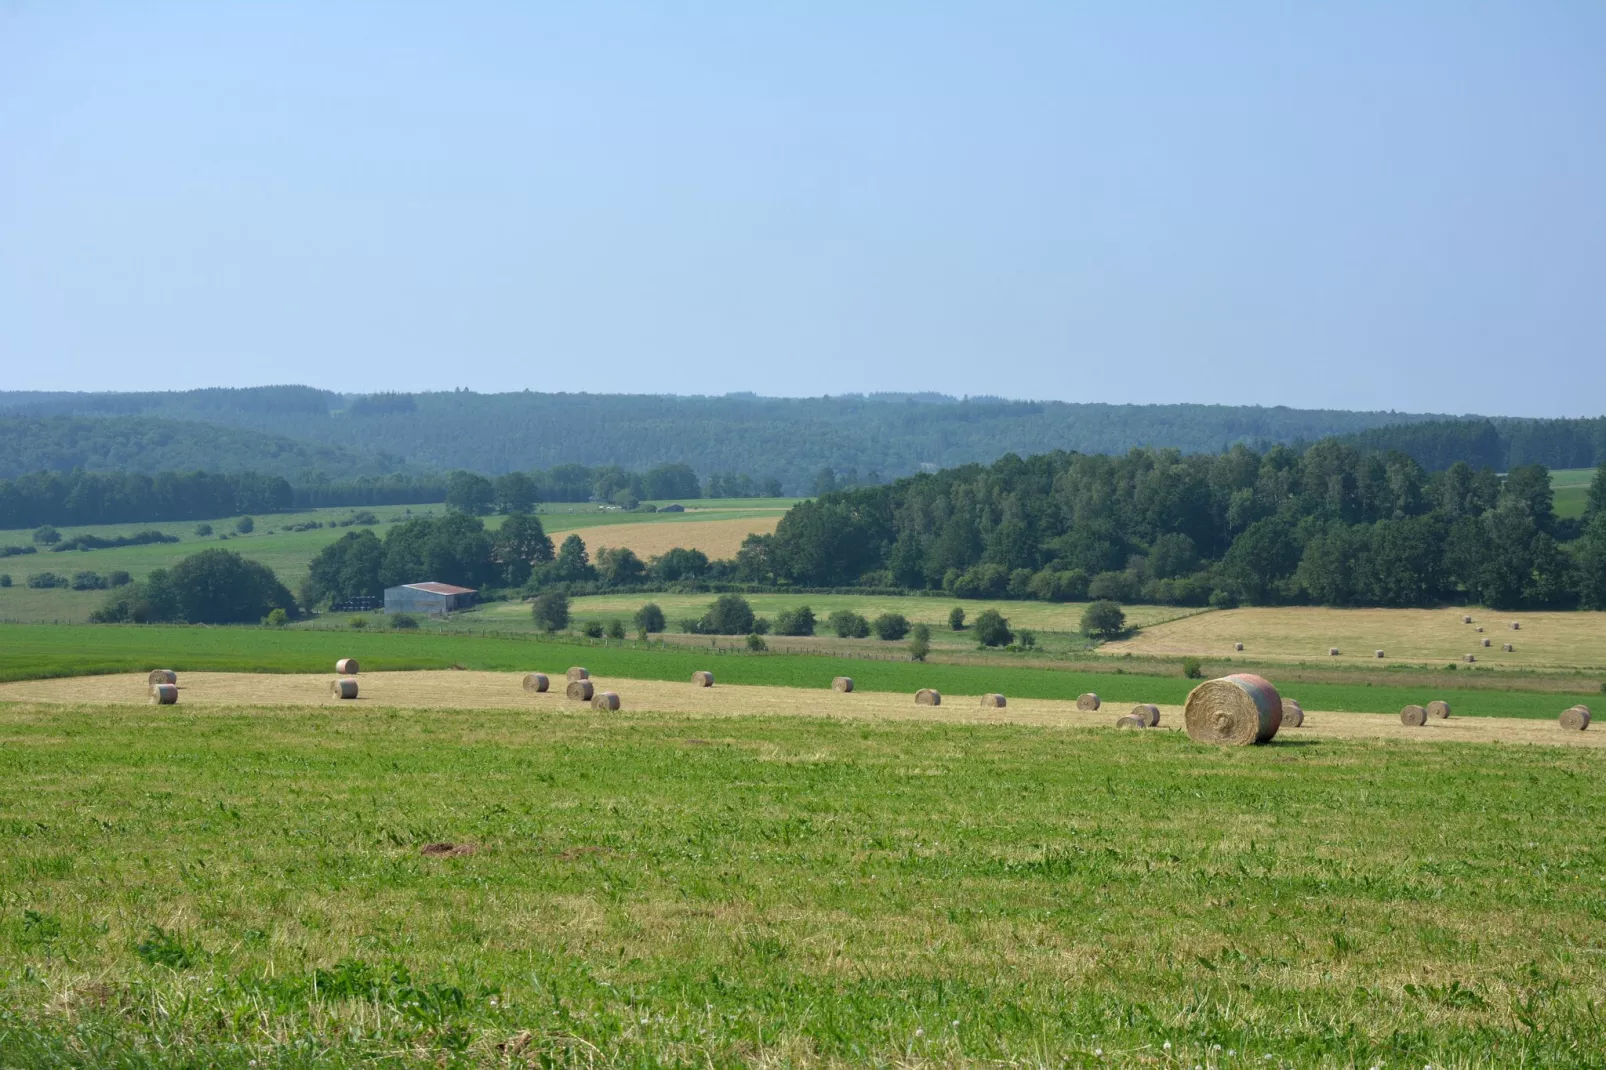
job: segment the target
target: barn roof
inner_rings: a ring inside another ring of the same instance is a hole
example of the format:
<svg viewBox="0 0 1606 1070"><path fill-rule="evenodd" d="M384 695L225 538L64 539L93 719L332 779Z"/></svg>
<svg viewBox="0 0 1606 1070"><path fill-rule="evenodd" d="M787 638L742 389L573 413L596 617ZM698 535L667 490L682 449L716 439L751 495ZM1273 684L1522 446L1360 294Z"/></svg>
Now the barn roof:
<svg viewBox="0 0 1606 1070"><path fill-rule="evenodd" d="M407 584L402 586L410 589L443 595L453 595L478 593L473 589L436 582L423 582L421 583Z"/></svg>

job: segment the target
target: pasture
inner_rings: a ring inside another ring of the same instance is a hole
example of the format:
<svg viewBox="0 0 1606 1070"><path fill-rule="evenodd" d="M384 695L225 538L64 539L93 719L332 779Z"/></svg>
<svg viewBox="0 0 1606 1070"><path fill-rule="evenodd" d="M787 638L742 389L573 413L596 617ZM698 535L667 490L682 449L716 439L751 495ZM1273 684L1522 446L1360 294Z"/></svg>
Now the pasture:
<svg viewBox="0 0 1606 1070"><path fill-rule="evenodd" d="M1586 507L1589 487L1596 473L1596 468L1556 470L1551 473L1551 480L1554 496L1554 508L1557 516L1562 519L1581 517Z"/></svg>
<svg viewBox="0 0 1606 1070"><path fill-rule="evenodd" d="M205 548L222 547L269 566L292 591L298 590L316 553L358 526L334 526L361 512L372 513L379 523L364 526L382 538L390 527L409 518L441 514L442 506L385 506L366 509L334 508L254 517L255 530L248 534L234 534L234 519L207 521L215 533L196 535L197 521L176 521L60 528L64 540L87 534L108 537L154 529L178 538L179 542L83 551L52 552L42 545L36 553L0 559L0 572L12 575L13 587L0 589L0 621L84 621L105 599L105 591L60 588L28 589L27 576L48 571L69 576L79 570L91 570L103 575L122 569L139 581L155 568L169 568L182 558ZM588 505L544 504L537 513L555 543L577 530L593 552L601 545L626 545L637 539L644 548L664 543L702 548L702 542L722 552L733 538L739 547L742 529L770 531L793 499L724 499L700 501L683 513L637 513ZM31 546L32 531L0 531L0 546ZM664 527L663 535L639 535L636 530ZM503 517L484 517L488 529L496 530ZM311 522L327 526L305 531L287 530ZM701 536L707 524L712 524L706 539Z"/></svg>
<svg viewBox="0 0 1606 1070"><path fill-rule="evenodd" d="M337 707L0 704L0 809L8 839L0 874L0 1064L10 1066L927 1065L1337 1067L1385 1065L1597 1067L1606 1044L1606 861L1597 832L1606 816L1606 766L1598 750L1309 738L1237 752L1198 747L1176 732L774 716L700 716L635 707L612 715L547 707L419 710L374 702Z"/></svg>
<svg viewBox="0 0 1606 1070"><path fill-rule="evenodd" d="M1205 613L1145 628L1140 634L1101 646L1103 653L1166 657L1188 655L1272 662L1325 662L1379 667L1394 662L1445 664L1460 662L1464 654L1475 654L1478 669L1566 669L1599 670L1606 666L1606 612L1500 612L1471 607L1428 609L1336 609L1321 607L1255 607ZM1387 654L1381 663L1375 657L1376 648ZM1242 654L1233 650L1236 642L1245 644ZM1327 653L1335 646L1342 652L1335 658ZM1515 647L1509 654L1501 649L1508 642ZM1462 623L1463 616L1472 616L1473 624Z"/></svg>

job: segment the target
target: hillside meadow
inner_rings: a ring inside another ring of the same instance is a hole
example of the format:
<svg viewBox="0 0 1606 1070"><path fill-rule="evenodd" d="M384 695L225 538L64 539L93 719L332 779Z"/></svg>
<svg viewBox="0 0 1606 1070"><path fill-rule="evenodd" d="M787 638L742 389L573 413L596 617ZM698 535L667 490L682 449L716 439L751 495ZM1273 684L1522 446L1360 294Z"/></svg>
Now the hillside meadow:
<svg viewBox="0 0 1606 1070"><path fill-rule="evenodd" d="M1602 823L1606 818L1606 767L1598 750L1332 741L1228 751L1195 746L1179 733L1030 727L518 710L70 707L0 704L0 808L9 846L0 873L0 1064L11 1066L823 1066L1598 1067L1606 1046Z"/></svg>

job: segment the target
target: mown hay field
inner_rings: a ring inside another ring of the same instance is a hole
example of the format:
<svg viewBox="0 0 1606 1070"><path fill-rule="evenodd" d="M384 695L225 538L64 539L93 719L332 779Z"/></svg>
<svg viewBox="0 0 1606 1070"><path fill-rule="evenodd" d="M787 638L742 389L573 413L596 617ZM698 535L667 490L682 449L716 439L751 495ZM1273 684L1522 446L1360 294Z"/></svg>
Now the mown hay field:
<svg viewBox="0 0 1606 1070"><path fill-rule="evenodd" d="M944 692L940 706L917 705L913 693L859 691L845 694L828 689L719 683L710 690L691 683L591 674L596 691L611 690L622 696L622 716L669 713L700 717L794 716L856 720L999 724L1110 729L1135 703L1107 702L1097 711L1077 709L1076 700L1009 697L1005 709L983 707L980 694ZM1606 731L1563 731L1554 720L1489 716L1434 719L1422 727L1407 728L1394 715L1306 709L1303 727L1285 731L1279 738L1285 745L1323 739L1383 739L1413 742L1492 742L1606 748ZM586 703L567 700L560 686L541 694L522 689L522 674L447 670L360 674L356 708L428 710L494 709L572 714L588 711ZM185 673L179 680L179 703L203 709L243 706L353 706L353 701L330 696L332 674ZM149 704L145 674L117 674L0 684L0 702L125 705ZM1182 731L1181 704L1156 703L1161 712L1160 731ZM561 682L561 667L551 665L549 676ZM1007 686L1011 673L1000 671L997 682Z"/></svg>
<svg viewBox="0 0 1606 1070"><path fill-rule="evenodd" d="M350 703L337 707L0 705L0 816L8 841L0 872L0 1065L410 1066L549 1065L849 1066L1598 1067L1606 1046L1605 757L1596 749L1312 740L1257 749L1199 748L1177 732L777 716L723 717L529 708L426 710Z"/></svg>
<svg viewBox="0 0 1606 1070"><path fill-rule="evenodd" d="M773 533L780 519L780 513L759 513L748 517L735 519L705 518L696 514L685 514L685 519L666 518L652 522L569 528L554 536L554 543L573 535L581 537L593 558L602 547L630 549L644 560L678 547L699 550L712 559L732 559L749 535Z"/></svg>
<svg viewBox="0 0 1606 1070"><path fill-rule="evenodd" d="M1410 609L1335 609L1319 607L1247 608L1210 612L1150 627L1131 638L1103 645L1104 653L1167 656L1237 657L1247 661L1320 661L1339 664L1376 663L1375 650L1384 649L1388 662L1453 663L1473 653L1480 668L1574 668L1595 670L1606 667L1606 612L1503 612L1476 608ZM1245 644L1241 655L1233 652L1235 641ZM1341 649L1339 658L1327 655L1331 646ZM1504 643L1515 645L1512 653L1501 651ZM1473 624L1462 624L1463 615L1471 615ZM1480 644L1485 637L1492 642L1487 649ZM1520 623L1520 630L1511 630L1511 621Z"/></svg>

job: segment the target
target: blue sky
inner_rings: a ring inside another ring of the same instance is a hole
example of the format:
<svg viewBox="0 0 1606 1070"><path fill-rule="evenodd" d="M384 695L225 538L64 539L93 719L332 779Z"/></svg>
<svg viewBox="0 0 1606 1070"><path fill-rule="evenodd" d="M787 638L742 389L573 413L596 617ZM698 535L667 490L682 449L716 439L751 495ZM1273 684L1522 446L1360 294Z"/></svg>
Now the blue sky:
<svg viewBox="0 0 1606 1070"><path fill-rule="evenodd" d="M1577 2L657 4L74 3L70 0L0 0L0 389L116 389L300 382L343 390L447 388L803 394L912 389L1084 401L1192 401L1539 415L1606 413L1606 3Z"/></svg>

